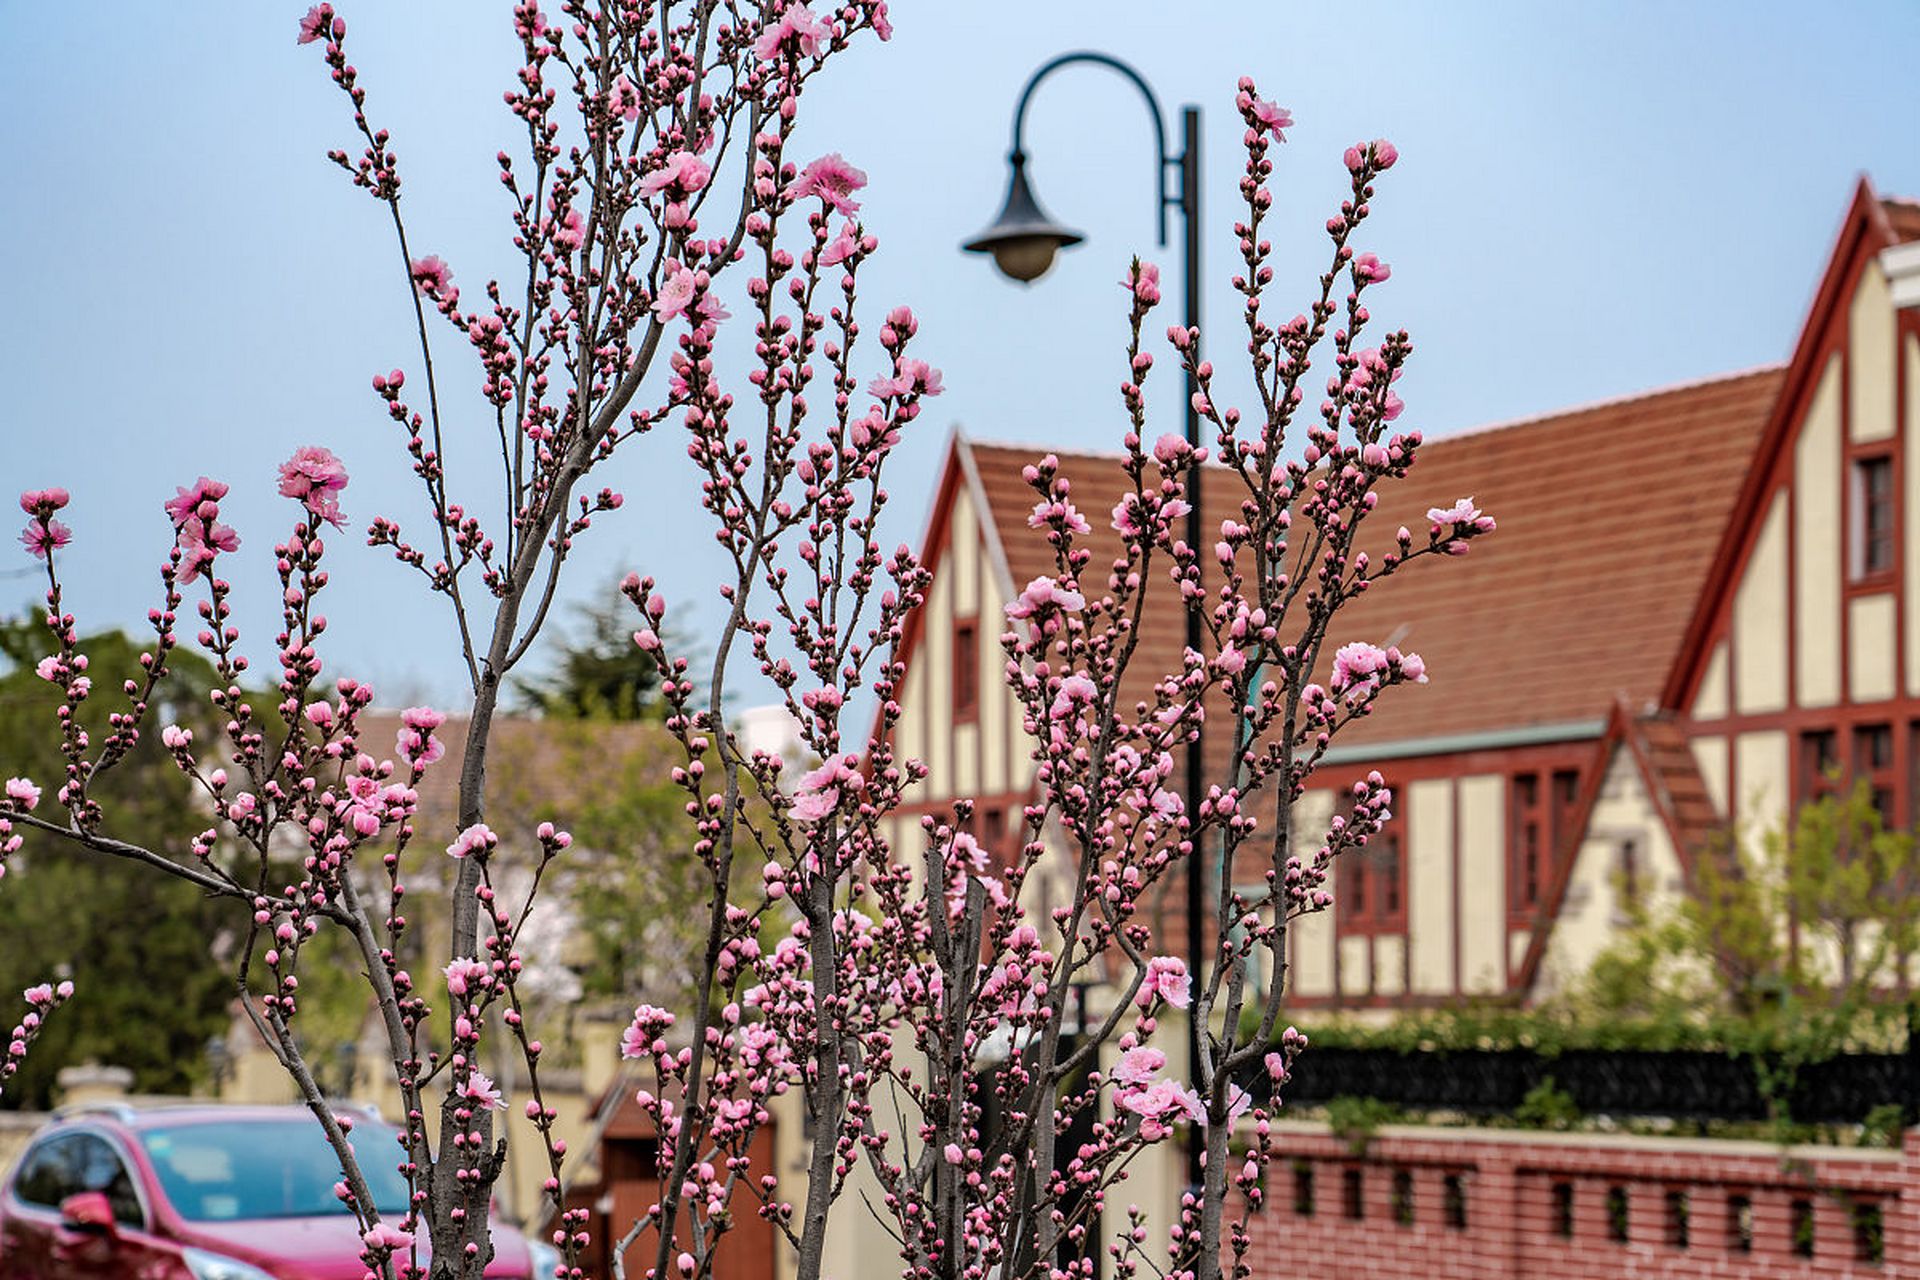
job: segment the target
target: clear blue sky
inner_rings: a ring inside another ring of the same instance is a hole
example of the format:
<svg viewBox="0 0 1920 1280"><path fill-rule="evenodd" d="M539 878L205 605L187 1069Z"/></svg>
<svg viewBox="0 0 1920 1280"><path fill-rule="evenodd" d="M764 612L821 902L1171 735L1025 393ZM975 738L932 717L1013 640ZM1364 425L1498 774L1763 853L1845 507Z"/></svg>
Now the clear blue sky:
<svg viewBox="0 0 1920 1280"><path fill-rule="evenodd" d="M924 318L919 352L944 369L947 387L896 464L891 538L916 541L947 430L1073 448L1117 442L1123 265L1132 251L1160 257L1173 286L1178 259L1154 249L1149 134L1132 88L1097 70L1063 73L1036 100L1029 142L1040 198L1089 240L1027 291L954 249L998 208L1012 101L1029 71L1055 52L1090 46L1135 62L1173 110L1191 100L1207 109L1208 320L1227 335L1239 125L1230 105L1236 76L1249 73L1300 121L1277 160L1275 236L1288 314L1305 305L1350 141L1386 135L1402 150L1361 243L1394 266L1374 313L1415 336L1403 422L1434 434L1777 360L1788 353L1855 175L1868 171L1884 193L1920 193L1920 7L1907 3L1360 4L922 3L896 3L896 40L850 55L811 97L806 148L841 151L871 174L863 215L884 246L862 280L868 306L910 301ZM323 159L350 138L345 103L293 31L304 2L205 1L165 11L0 2L0 81L8 84L9 120L0 133L0 380L0 487L66 484L74 491L70 605L90 624L137 624L154 599L171 487L204 472L235 484L229 510L247 542L234 571L256 662L269 663L276 614L268 553L289 512L271 493L272 467L300 443L328 443L355 474L343 502L357 530L376 512L418 523L420 502L395 432L366 387L372 372L417 365L401 276L383 214ZM446 256L469 293L510 264L492 154L515 137L498 97L518 59L502 2L347 3L350 54L401 154L414 245ZM443 609L351 534L336 536L333 669L373 678L388 701L458 694ZM575 594L632 567L712 618L708 541L681 442L666 432L613 464L629 506L583 542ZM38 593L9 527L0 569L0 609L12 611ZM1177 430L1178 383L1166 377L1155 412Z"/></svg>

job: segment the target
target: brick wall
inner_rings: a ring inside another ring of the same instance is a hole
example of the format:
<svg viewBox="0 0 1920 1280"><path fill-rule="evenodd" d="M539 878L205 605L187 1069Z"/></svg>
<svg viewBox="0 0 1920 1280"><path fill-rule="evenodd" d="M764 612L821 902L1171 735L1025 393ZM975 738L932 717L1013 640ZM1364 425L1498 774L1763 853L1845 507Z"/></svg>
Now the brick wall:
<svg viewBox="0 0 1920 1280"><path fill-rule="evenodd" d="M1414 1276L1427 1280L1597 1280L1602 1277L1755 1278L1920 1276L1920 1129L1909 1131L1902 1151L1777 1146L1760 1143L1390 1126L1379 1131L1360 1158L1322 1125L1279 1125L1280 1157L1269 1170L1267 1204L1252 1217L1253 1252L1248 1260L1255 1277L1315 1275L1372 1280Z"/></svg>

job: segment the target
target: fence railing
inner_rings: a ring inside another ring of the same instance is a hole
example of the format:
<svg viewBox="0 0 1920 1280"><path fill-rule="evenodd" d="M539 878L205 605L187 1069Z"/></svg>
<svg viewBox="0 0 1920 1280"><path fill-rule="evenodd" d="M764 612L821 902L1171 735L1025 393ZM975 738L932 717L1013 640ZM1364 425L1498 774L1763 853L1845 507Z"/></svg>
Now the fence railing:
<svg viewBox="0 0 1920 1280"><path fill-rule="evenodd" d="M1912 1049L1899 1053L1851 1053L1796 1065L1777 1056L1712 1051L1566 1050L1551 1054L1527 1049L1423 1051L1314 1047L1299 1057L1283 1095L1290 1104L1318 1104L1340 1097L1368 1097L1408 1108L1479 1114L1509 1114L1521 1106L1528 1094L1549 1081L1583 1113L1709 1120L1762 1120L1774 1116L1776 1098L1793 1120L1808 1123L1858 1123L1889 1103L1901 1106L1907 1123L1920 1122L1920 1055Z"/></svg>

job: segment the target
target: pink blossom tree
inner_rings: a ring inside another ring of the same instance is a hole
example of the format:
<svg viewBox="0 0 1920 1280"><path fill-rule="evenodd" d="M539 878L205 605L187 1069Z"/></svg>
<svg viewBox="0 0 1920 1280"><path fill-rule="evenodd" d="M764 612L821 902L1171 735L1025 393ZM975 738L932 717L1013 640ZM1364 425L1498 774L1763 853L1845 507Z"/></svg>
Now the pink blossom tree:
<svg viewBox="0 0 1920 1280"><path fill-rule="evenodd" d="M696 858L711 885L698 994L686 1009L638 1007L622 1048L652 1073L637 1098L660 1129L660 1199L614 1249L653 1278L708 1276L743 1197L789 1242L804 1280L820 1276L834 1213L870 1211L847 1192L868 1177L908 1277L1071 1276L1105 1249L1122 1277L1149 1266L1142 1216L1098 1218L1141 1153L1184 1132L1205 1135L1204 1179L1184 1200L1169 1249L1179 1276L1246 1275L1247 1221L1271 1157L1270 1108L1302 1039L1279 1025L1284 982L1248 983L1255 953L1282 976L1288 922L1329 905L1328 871L1386 820L1391 793L1374 775L1304 857L1291 808L1334 736L1395 686L1427 679L1419 656L1336 634L1340 606L1418 558L1461 553L1494 523L1465 500L1362 550L1379 487L1413 467L1420 437L1392 430L1407 335L1361 344L1387 265L1350 247L1394 148L1379 141L1346 152L1352 194L1328 225L1332 256L1307 313L1277 326L1266 320L1270 151L1291 119L1243 80L1236 102L1246 124L1238 288L1259 404L1246 413L1219 405L1195 329L1168 330L1174 356L1194 373L1210 443L1147 439L1148 320L1160 297L1153 266L1131 265L1122 487L1112 511L1087 512L1051 456L1025 472L1055 565L1007 607L1007 678L1024 711L1040 787L1012 865L997 865L966 832L966 804L904 849L882 832L926 766L896 754L906 621L929 585L914 553L879 542L885 464L942 379L915 351L916 316L896 305L863 345L857 280L880 242L857 218L865 174L841 156L792 153L803 89L854 40L889 34L886 3L565 2L552 19L531 1L511 13L525 58L506 103L526 133L523 155L498 157L525 279L487 282L470 309L447 262L413 248L395 154L346 55L346 22L324 3L299 21L349 102L359 142L331 158L390 215L419 332L416 368L375 375L371 388L399 432L431 513L423 536L376 516L366 532L448 602L472 692L464 754L441 765L440 711L409 708L395 743L362 740L370 687L321 673L327 527L344 528L345 468L322 446L302 446L279 471L296 522L274 550L283 614L271 697L253 696L219 558L240 544L220 515L226 484L203 477L163 504L172 529L149 651L104 694L126 699L104 742L88 741L70 710L96 692L59 584L62 490L27 493L26 548L46 561L49 653L38 672L65 692L57 818L28 779L7 784L0 851L26 830L184 878L234 906L245 933L235 975L243 1005L341 1155L341 1199L359 1216L371 1275L478 1277L489 1256L488 1202L503 1165L502 1092L478 1067L483 1040L504 1035L526 1064L523 1107L544 1145L563 1275L579 1276L587 1219L560 1198L567 1150L539 1081L542 1048L522 995L528 910L570 835L548 823L530 866L510 868L482 804L489 740L502 683L539 639L572 548L622 497L599 479L645 448L685 448L729 565L711 680L670 649L669 603L649 577L627 578L639 649L658 656ZM342 930L359 952L402 1098L411 1211L385 1222L297 1041L302 950L322 928ZM187 863L105 828L93 796L140 734L154 732L202 791L210 820ZM1142 921L1144 896L1211 850L1264 869L1257 902L1218 884L1204 972L1190 973ZM148 714L190 591L225 730L207 743ZM730 681L769 682L799 722L808 762L744 752L722 715ZM451 940L443 972L424 980L399 965L409 882L446 885ZM500 447L456 460L445 378L447 341L466 349ZM747 1154L787 1094L797 1094L814 1132L805 1178L789 1184ZM1146 609L1196 611L1207 642L1171 672L1134 671ZM1241 746L1203 796L1181 795L1172 762L1204 725ZM1199 467L1234 496L1213 548L1190 547L1180 532ZM459 769L458 828L416 832L418 785L431 768ZM1169 1009L1203 1028L1198 1078L1179 1073L1161 1042ZM722 377L726 290L755 338L744 375ZM1330 342L1328 389L1306 428L1296 427L1315 355ZM1030 885L1049 860L1066 866L1066 901L1037 912ZM10 1062L64 990L34 989ZM498 486L497 512L454 480L453 462ZM1091 982L1108 994L1097 1010L1068 1003Z"/></svg>

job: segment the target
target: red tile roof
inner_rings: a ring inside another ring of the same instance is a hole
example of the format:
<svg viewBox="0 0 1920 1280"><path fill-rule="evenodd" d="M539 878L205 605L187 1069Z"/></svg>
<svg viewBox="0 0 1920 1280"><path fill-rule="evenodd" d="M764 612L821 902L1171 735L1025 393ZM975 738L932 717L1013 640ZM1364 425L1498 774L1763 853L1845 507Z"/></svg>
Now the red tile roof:
<svg viewBox="0 0 1920 1280"><path fill-rule="evenodd" d="M1419 651L1432 670L1431 684L1383 701L1381 711L1341 732L1349 745L1604 719L1620 697L1637 710L1656 702L1704 584L1705 576L1782 380L1782 369L1768 368L1430 441L1408 479L1386 483L1361 545L1384 550L1398 524L1424 531L1426 508L1471 495L1501 526L1463 559L1418 562L1349 605L1334 626L1333 642L1364 639ZM1019 477L1037 449L970 445L1016 589L1053 569L1052 552L1025 522L1035 498ZM1105 517L1125 482L1116 455L1061 455L1062 473L1074 482L1076 501L1095 526L1090 583L1118 546ZM1178 608L1148 610L1136 667L1143 676L1176 668L1185 628ZM1206 487L1207 526L1216 528L1229 500L1224 483Z"/></svg>
<svg viewBox="0 0 1920 1280"><path fill-rule="evenodd" d="M1896 239L1902 243L1920 239L1920 200L1901 197L1882 197L1881 208Z"/></svg>

